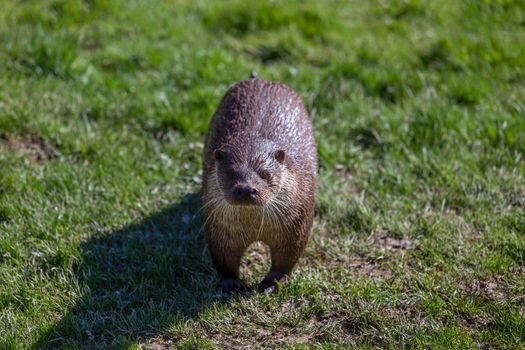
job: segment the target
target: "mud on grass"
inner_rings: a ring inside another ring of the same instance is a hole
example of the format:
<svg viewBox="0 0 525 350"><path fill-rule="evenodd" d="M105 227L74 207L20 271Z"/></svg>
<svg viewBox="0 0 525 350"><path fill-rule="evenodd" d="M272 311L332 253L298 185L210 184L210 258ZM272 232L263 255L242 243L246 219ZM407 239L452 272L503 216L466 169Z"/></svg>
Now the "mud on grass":
<svg viewBox="0 0 525 350"><path fill-rule="evenodd" d="M45 141L43 138L33 134L19 135L12 135L9 134L5 135L0 135L0 142L10 151L21 157L23 157L34 163L41 163L57 157L57 150L50 143Z"/></svg>

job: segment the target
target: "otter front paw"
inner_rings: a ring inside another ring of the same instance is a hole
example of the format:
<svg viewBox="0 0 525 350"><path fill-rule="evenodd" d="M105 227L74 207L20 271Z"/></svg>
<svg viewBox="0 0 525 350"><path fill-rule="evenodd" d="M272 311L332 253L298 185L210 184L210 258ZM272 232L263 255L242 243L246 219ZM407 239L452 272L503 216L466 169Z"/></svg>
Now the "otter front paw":
<svg viewBox="0 0 525 350"><path fill-rule="evenodd" d="M258 291L260 292L269 293L267 294L272 293L277 290L279 284L281 284L286 283L288 278L286 274L284 274L276 272L272 272L266 277L262 280L258 287Z"/></svg>
<svg viewBox="0 0 525 350"><path fill-rule="evenodd" d="M248 292L248 288L239 280L237 279L233 279L229 278L231 279L226 279L222 280L220 285L222 293L229 294L245 293Z"/></svg>

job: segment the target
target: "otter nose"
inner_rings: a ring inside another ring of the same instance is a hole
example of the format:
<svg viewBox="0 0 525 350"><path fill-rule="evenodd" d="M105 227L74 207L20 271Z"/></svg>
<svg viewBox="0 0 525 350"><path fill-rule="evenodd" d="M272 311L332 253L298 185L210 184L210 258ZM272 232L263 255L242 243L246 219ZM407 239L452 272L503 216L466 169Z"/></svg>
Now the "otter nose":
<svg viewBox="0 0 525 350"><path fill-rule="evenodd" d="M257 189L252 187L248 185L236 185L233 191L234 196L237 200L241 200L252 199L258 193Z"/></svg>

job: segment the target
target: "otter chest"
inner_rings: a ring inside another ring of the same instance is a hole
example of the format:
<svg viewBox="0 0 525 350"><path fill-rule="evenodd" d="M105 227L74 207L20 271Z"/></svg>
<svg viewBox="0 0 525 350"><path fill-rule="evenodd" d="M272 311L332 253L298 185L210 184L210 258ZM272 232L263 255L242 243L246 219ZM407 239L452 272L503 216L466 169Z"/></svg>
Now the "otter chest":
<svg viewBox="0 0 525 350"><path fill-rule="evenodd" d="M221 213L219 221L220 221L222 225L227 227L228 231L245 236L252 240L273 240L277 234L281 231L280 221L271 214L269 210L261 207L240 207L229 207L228 209Z"/></svg>

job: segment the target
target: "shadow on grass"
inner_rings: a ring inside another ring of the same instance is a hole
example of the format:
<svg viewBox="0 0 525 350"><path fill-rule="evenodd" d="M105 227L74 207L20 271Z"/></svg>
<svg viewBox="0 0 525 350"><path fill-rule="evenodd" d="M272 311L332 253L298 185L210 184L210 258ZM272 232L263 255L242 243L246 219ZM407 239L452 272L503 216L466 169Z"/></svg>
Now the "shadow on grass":
<svg viewBox="0 0 525 350"><path fill-rule="evenodd" d="M83 296L72 308L67 315L38 340L34 347L40 349L73 348L109 348L135 341L146 341L177 320L197 317L199 312L214 302L216 280L201 230L202 220L193 217L200 207L199 194L190 194L177 203L134 224L108 234L90 239L82 247L82 260L77 271Z"/></svg>

